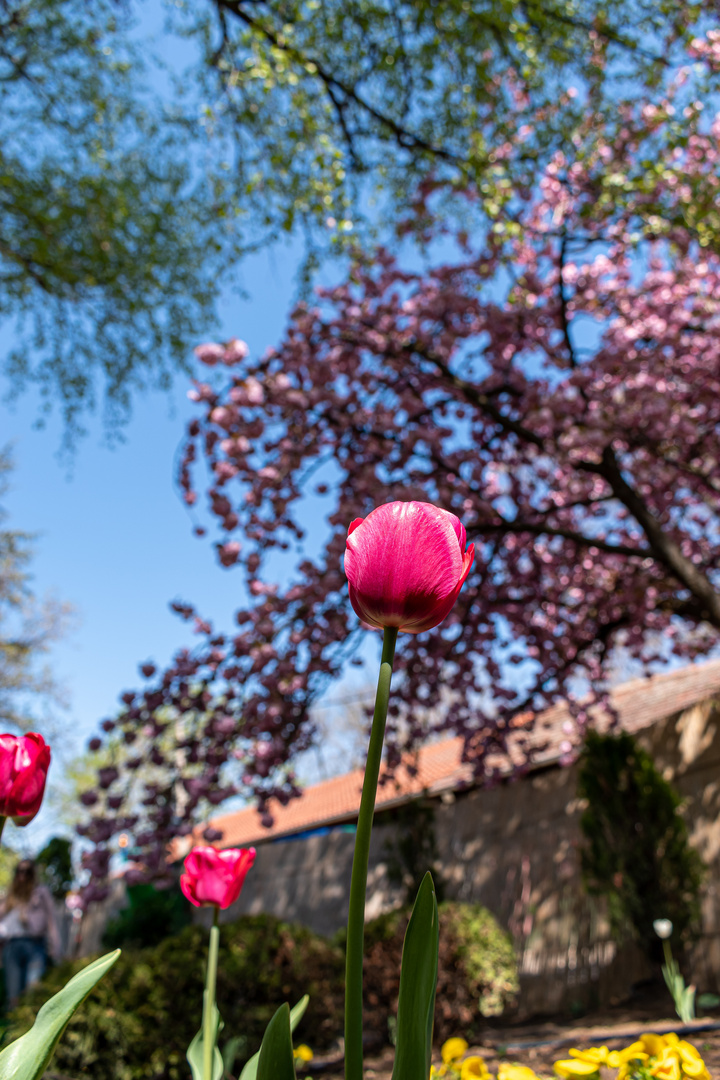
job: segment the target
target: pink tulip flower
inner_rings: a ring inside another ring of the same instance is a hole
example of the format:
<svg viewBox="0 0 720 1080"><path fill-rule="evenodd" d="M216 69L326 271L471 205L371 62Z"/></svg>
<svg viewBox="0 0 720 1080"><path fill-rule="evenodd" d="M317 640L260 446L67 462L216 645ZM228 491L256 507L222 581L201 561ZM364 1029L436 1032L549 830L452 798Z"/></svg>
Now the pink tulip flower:
<svg viewBox="0 0 720 1080"><path fill-rule="evenodd" d="M365 519L357 518L349 526L345 557L345 571L348 578L350 601L355 611L363 621L376 628L397 627L400 631L416 634L438 625L450 612L473 563L474 544L466 548L466 529L455 515L428 503L418 502L393 502L376 507Z"/></svg>
<svg viewBox="0 0 720 1080"><path fill-rule="evenodd" d="M16 824L22 826L26 825L37 815L42 802L51 755L50 749L40 734L30 733L19 737L8 734L0 735L0 817L12 817Z"/></svg>
<svg viewBox="0 0 720 1080"><path fill-rule="evenodd" d="M195 906L214 906L225 909L237 900L242 889L247 872L254 862L256 853L255 848L219 850L211 846L199 846L192 850L185 860L184 866L186 872L180 877L180 887L186 898Z"/></svg>

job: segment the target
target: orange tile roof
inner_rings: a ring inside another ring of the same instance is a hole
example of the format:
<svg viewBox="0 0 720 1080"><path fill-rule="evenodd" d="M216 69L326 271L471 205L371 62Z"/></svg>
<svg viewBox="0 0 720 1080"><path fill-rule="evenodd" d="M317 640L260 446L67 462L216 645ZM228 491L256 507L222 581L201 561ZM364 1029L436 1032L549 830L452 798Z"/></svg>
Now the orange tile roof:
<svg viewBox="0 0 720 1080"><path fill-rule="evenodd" d="M308 787L300 797L283 806L274 801L268 806L274 819L273 827L265 828L256 809L250 807L213 819L211 825L223 833L222 846L247 846L321 827L354 821L359 807L363 770L357 770ZM720 659L630 681L615 688L610 698L619 715L620 725L626 731L635 732L720 692ZM436 796L474 782L472 766L461 761L463 739L455 737L421 747L414 759L418 772L413 776L402 764L391 780L379 787L376 808L381 811L403 803L422 793ZM492 755L489 766L508 774L515 765L528 760L536 767L557 762L563 757L561 742L574 738L562 729L569 716L567 706L561 702L538 715L529 733L517 732L509 736L509 751L506 756ZM592 726L606 731L612 721L606 711L595 709ZM195 839L200 840L201 829L197 829Z"/></svg>

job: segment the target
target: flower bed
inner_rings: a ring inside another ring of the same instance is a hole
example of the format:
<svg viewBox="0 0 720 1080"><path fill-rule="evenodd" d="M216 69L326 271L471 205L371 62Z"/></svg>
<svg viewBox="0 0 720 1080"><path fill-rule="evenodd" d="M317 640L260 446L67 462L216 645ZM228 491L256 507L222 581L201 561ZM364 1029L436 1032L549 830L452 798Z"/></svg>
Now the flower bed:
<svg viewBox="0 0 720 1080"><path fill-rule="evenodd" d="M458 1058L460 1070L452 1062L444 1063L440 1053L434 1056L433 1080L442 1077L446 1080L470 1080L474 1077L483 1080L531 1080L535 1078L557 1080L560 1074L554 1069L554 1062L570 1059L580 1062L580 1057L572 1058L568 1049L570 1042L560 1039L561 1033L554 1024L545 1029L523 1030L522 1035L534 1035L532 1042L523 1047L519 1041L507 1048L490 1043L468 1046L465 1040L456 1040L464 1048ZM720 1030L698 1032L686 1037L703 1063L698 1076L720 1077ZM393 1052L388 1049L366 1061L365 1080L392 1080ZM633 1080L637 1077L667 1080L668 1076L681 1080L691 1074L681 1071L675 1072L672 1060L653 1073L657 1062L643 1072L625 1072L625 1080ZM340 1055L337 1059L337 1070L333 1067L328 1057L316 1056L307 1067L310 1073L321 1073L323 1080L342 1080L343 1074ZM622 1080L621 1069L601 1064L592 1072L577 1072L587 1080ZM641 1039L617 1036L603 1038L602 1044L607 1046L608 1054L621 1052ZM586 1053L593 1045L585 1039L577 1037L578 1053ZM543 1033L555 1038L542 1039ZM466 1069L464 1078L461 1069L465 1063ZM666 1034L663 1039L673 1042ZM650 1038L652 1033L648 1031L645 1037ZM557 1047L562 1040L565 1045Z"/></svg>
<svg viewBox="0 0 720 1080"><path fill-rule="evenodd" d="M553 1061L553 1074L565 1080L599 1080L610 1075L615 1080L710 1080L710 1073L696 1046L674 1033L663 1035L648 1032L618 1048L612 1048L606 1044L584 1048L571 1048L567 1055ZM452 1038L444 1043L441 1052L442 1064L431 1069L431 1077L446 1077L450 1080L489 1080L493 1076L484 1057L471 1051L463 1038ZM508 1062L500 1062L497 1069L497 1080L541 1080L534 1069L524 1064Z"/></svg>

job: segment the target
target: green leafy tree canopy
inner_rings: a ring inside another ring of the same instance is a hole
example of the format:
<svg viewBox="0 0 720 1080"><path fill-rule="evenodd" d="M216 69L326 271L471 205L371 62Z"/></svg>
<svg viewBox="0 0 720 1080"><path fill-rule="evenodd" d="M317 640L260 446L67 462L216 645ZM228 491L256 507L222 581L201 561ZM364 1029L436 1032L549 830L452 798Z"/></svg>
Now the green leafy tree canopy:
<svg viewBox="0 0 720 1080"><path fill-rule="evenodd" d="M42 878L54 897L59 900L64 900L72 886L74 878L72 862L72 842L65 837L54 836L50 839L36 856L35 860L42 872Z"/></svg>
<svg viewBox="0 0 720 1080"><path fill-rule="evenodd" d="M168 385L173 369L186 366L190 348L211 318L219 268L224 264L225 225L220 224L202 170L196 168L180 127L149 90L145 60L131 43L128 10L110 0L2 0L0 10L0 318L15 324L17 345L0 359L13 394L32 382L39 386L46 404L61 408L69 431L79 429L79 413L103 399L109 424L126 416L133 388Z"/></svg>
<svg viewBox="0 0 720 1080"><path fill-rule="evenodd" d="M226 145L216 173L231 207L254 222L260 235L273 236L298 228L306 231L315 255L328 247L340 249L372 225L395 223L429 190L464 191L469 199L444 201L442 215L478 221L477 209L494 216L498 172L508 147L514 147L513 175L501 177L505 185L533 183L542 158L566 145L587 103L612 115L619 95L630 92L638 99L668 80L701 16L702 5L648 0L611 0L600 7L591 0L553 0L520 4L494 0L397 0L213 0L206 6L180 5L174 26L204 46L204 62L187 81L201 81L207 98L206 124L213 137Z"/></svg>
<svg viewBox="0 0 720 1080"><path fill-rule="evenodd" d="M522 186L533 185L543 160L568 143L586 106L615 116L619 91L639 99L671 78L689 38L702 29L703 5L649 0L552 0L519 4L486 0L398 0L210 0L171 7L162 44L171 70L163 72L131 18L149 10L107 0L1 0L0 10L0 320L16 324L16 346L0 357L12 393L38 385L46 407L60 408L70 434L81 430L81 414L101 402L111 427L126 418L135 391L168 386L175 371L189 366L190 351L212 322L218 291L241 254L279 238L303 234L307 244L306 279L327 253L342 253L372 235L405 226L423 236L425 201L434 191L433 213L471 230L484 227ZM182 71L188 48L196 58Z"/></svg>

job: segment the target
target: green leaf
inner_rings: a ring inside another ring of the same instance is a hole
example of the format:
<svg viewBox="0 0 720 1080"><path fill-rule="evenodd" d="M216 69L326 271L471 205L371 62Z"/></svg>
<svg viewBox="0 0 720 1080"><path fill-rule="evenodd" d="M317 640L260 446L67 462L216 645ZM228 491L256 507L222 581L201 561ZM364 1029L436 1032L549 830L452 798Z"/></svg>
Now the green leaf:
<svg viewBox="0 0 720 1080"><path fill-rule="evenodd" d="M225 1076L232 1076L234 1064L239 1050L246 1041L246 1037L242 1036L234 1036L225 1044L221 1052L222 1056L223 1066Z"/></svg>
<svg viewBox="0 0 720 1080"><path fill-rule="evenodd" d="M405 936L402 959L398 1008L395 1062L391 1080L416 1080L429 1076L431 1061L433 1021L438 968L439 926L437 902L432 877L428 871L421 884Z"/></svg>
<svg viewBox="0 0 720 1080"><path fill-rule="evenodd" d="M690 985L684 989L680 1001L679 1015L683 1023L688 1023L695 1019L695 997L696 989L694 985Z"/></svg>
<svg viewBox="0 0 720 1080"><path fill-rule="evenodd" d="M304 995L302 999L296 1004L290 1012L290 1027L291 1033L294 1032L306 1010L309 1000L309 995ZM251 1057L245 1065L240 1076L239 1080L256 1080L258 1072L258 1067L261 1051L259 1051Z"/></svg>
<svg viewBox="0 0 720 1080"><path fill-rule="evenodd" d="M277 1011L268 1025L261 1045L257 1070L257 1080L296 1080L291 1031L289 1006L285 1002Z"/></svg>
<svg viewBox="0 0 720 1080"><path fill-rule="evenodd" d="M0 1053L0 1080L38 1080L45 1071L58 1041L72 1015L98 982L115 962L120 954L120 950L115 950L90 964L77 974L56 994L41 1007L32 1028Z"/></svg>
<svg viewBox="0 0 720 1080"><path fill-rule="evenodd" d="M204 1069L203 1050L203 1027L195 1036L189 1046L186 1054L187 1060L191 1068L193 1080L203 1080ZM224 1072L224 1064L222 1055L216 1044L213 1055L212 1080L221 1080ZM215 1027L215 1042L217 1045L217 1036L223 1025L217 1006L213 1004L213 1016Z"/></svg>

